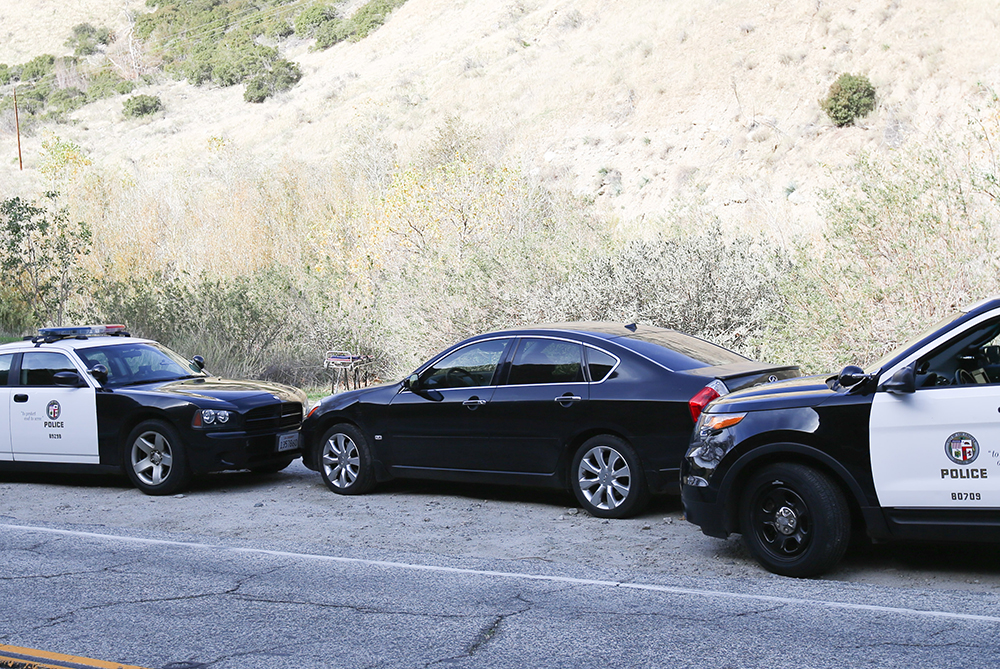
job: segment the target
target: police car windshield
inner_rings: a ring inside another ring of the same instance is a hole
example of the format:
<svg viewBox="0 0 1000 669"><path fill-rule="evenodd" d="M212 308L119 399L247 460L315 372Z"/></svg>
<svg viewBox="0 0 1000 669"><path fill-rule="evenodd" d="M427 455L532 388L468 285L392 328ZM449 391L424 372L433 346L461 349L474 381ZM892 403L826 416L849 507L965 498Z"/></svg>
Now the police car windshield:
<svg viewBox="0 0 1000 669"><path fill-rule="evenodd" d="M170 350L158 345L146 343L130 342L131 343L80 349L76 352L89 369L99 364L105 366L108 370L107 386L120 386L176 380L186 378L201 377L208 376L191 362Z"/></svg>
<svg viewBox="0 0 1000 669"><path fill-rule="evenodd" d="M876 362L867 366L864 371L869 374L877 373L886 367L896 358L908 349L935 332L941 329L953 321L965 315L963 312L956 312L922 331L895 348Z"/></svg>

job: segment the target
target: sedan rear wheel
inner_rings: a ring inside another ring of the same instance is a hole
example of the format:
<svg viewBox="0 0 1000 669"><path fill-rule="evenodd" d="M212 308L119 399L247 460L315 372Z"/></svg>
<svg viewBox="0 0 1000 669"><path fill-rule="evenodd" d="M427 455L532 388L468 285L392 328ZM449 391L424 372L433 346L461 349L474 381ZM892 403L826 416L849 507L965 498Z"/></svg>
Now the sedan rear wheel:
<svg viewBox="0 0 1000 669"><path fill-rule="evenodd" d="M571 483L573 491L581 505L594 516L605 518L623 518L638 513L648 501L649 493L639 460L633 449L622 439L609 435L601 435L587 440L578 450L571 468Z"/></svg>
<svg viewBox="0 0 1000 669"><path fill-rule="evenodd" d="M137 425L131 432L126 441L126 450L127 460L126 471L135 486L143 492L150 495L164 495L173 494L185 486L190 478L183 445L178 434L168 423L158 420L148 420Z"/></svg>
<svg viewBox="0 0 1000 669"><path fill-rule="evenodd" d="M354 426L346 424L338 424L329 429L323 436L319 462L321 474L326 485L335 493L349 495L360 494L370 491L375 483L371 453L364 435Z"/></svg>

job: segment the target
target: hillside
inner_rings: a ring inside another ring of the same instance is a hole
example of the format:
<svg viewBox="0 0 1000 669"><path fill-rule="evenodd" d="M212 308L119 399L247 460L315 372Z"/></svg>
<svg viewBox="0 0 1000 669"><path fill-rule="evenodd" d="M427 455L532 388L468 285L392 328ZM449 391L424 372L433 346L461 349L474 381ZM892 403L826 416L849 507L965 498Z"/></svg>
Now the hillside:
<svg viewBox="0 0 1000 669"><path fill-rule="evenodd" d="M182 168L197 171L208 138L221 138L247 148L264 164L287 157L318 164L338 159L373 130L389 138L398 150L391 158L406 163L450 117L474 128L500 156L522 167L548 187L573 193L626 220L664 213L684 191L699 193L723 220L784 236L815 226L818 191L828 184L828 170L852 161L860 151L887 151L923 142L936 132L964 132L971 111L984 100L979 83L995 87L1000 78L1000 6L988 0L935 2L794 0L790 2L547 0L500 2L410 0L379 30L360 43L343 43L324 51L309 51L309 42L289 42L284 55L299 64L305 76L291 91L257 106L241 101L241 87L202 87L166 80L139 90L162 97L166 111L150 121L123 120L120 97L104 100L74 113L75 125L51 128L57 135L78 143L100 164L141 165L145 175ZM118 0L28 0L0 9L5 38L0 45L0 63L44 53L67 54L62 36L82 20L122 27L123 10L145 11L141 3ZM865 73L878 88L878 109L857 126L836 129L817 104L841 72ZM0 186L7 193L27 187L10 160L13 138L4 124ZM43 134L23 140L27 166L33 165Z"/></svg>
<svg viewBox="0 0 1000 669"><path fill-rule="evenodd" d="M61 318L120 322L189 354L208 353L222 372L314 384L318 352L331 348L371 354L382 377L403 375L425 356L470 333L532 322L601 320L645 322L691 332L754 357L825 372L839 365L869 361L953 308L1000 291L1000 34L1000 5L984 0L934 2L575 0L408 0L367 36L320 50L301 34L193 31L217 40L244 39L237 53L277 59L302 79L258 104L244 101L244 86L196 85L164 75L169 49L128 39L150 8L138 0L30 0L0 8L0 64L22 64L42 54L68 55L67 38L82 21L110 28L118 38L77 63L56 62L32 81L69 104L63 122L37 122L22 138L25 169L19 171L12 113L0 100L0 193L38 204L38 209L13 208L0 233L12 272L0 291L0 331L16 334ZM836 127L819 104L842 73L865 75L876 86L877 108L851 126ZM70 88L108 63L139 87L125 95L117 78L92 97ZM164 108L139 118L125 119L124 101L136 93L158 97ZM335 22L369 6L365 0L345 0ZM158 38L174 44L188 39L188 30L173 27ZM315 3L269 5L287 17ZM30 238L9 233L27 219L37 228ZM59 235L44 234L45 221L56 221Z"/></svg>

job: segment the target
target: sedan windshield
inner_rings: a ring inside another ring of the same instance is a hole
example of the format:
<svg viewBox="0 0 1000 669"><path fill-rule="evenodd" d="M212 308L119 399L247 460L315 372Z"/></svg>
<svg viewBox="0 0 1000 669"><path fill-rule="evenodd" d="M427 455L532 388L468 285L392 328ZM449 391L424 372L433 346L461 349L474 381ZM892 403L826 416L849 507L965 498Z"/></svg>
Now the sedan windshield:
<svg viewBox="0 0 1000 669"><path fill-rule="evenodd" d="M164 347L154 344L137 342L126 344L80 349L76 352L89 369L101 364L108 369L108 386L121 386L133 384L168 381L177 379L208 376L193 363Z"/></svg>

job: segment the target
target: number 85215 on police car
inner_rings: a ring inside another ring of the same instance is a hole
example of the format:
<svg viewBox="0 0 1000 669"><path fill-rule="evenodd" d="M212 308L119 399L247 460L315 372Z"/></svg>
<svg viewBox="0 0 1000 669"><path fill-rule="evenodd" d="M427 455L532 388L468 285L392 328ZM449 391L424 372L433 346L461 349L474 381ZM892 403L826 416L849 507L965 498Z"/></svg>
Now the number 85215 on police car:
<svg viewBox="0 0 1000 669"><path fill-rule="evenodd" d="M121 325L42 328L35 337L0 346L0 400L7 409L0 411L0 470L71 472L119 472L123 470L137 488L151 495L171 494L183 488L195 473L244 468L257 472L279 472L300 455L299 429L307 399L302 391L286 386L255 381L236 381L210 377L199 355L190 361L155 342L128 336Z"/></svg>

